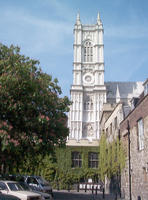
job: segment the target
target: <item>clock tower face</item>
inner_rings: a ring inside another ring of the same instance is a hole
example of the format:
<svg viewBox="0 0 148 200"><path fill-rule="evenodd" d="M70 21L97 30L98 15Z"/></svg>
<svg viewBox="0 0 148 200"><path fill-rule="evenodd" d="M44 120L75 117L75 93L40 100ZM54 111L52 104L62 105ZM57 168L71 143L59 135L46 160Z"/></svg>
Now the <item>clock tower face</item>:
<svg viewBox="0 0 148 200"><path fill-rule="evenodd" d="M90 85L93 84L94 80L93 74L91 73L86 73L85 75L84 73L83 80L84 84Z"/></svg>

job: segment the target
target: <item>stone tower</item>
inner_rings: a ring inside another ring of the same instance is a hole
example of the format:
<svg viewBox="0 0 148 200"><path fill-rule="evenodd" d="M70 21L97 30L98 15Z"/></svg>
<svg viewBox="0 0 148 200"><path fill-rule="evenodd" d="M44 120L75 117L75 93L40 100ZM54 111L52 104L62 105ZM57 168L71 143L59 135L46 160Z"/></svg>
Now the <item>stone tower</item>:
<svg viewBox="0 0 148 200"><path fill-rule="evenodd" d="M71 87L71 96L72 106L71 104L68 120L68 126L70 130L70 133L68 138L67 145L78 145L76 144L82 145L87 143L92 145L96 143L99 139L100 135L99 131L100 127L99 126L99 122L100 112L103 105L106 101L106 87L104 84L104 58L103 29L103 25L101 21L99 13L98 12L97 20L96 24L92 25L83 25L80 20L80 16L78 13L74 29L74 43L73 47L74 51L73 74L73 83Z"/></svg>

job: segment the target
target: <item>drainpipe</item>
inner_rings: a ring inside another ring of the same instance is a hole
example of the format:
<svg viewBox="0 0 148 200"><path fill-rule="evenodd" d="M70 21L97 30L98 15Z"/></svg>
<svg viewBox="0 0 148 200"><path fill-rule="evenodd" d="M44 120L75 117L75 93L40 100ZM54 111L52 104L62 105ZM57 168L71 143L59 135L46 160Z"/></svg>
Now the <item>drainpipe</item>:
<svg viewBox="0 0 148 200"><path fill-rule="evenodd" d="M129 198L130 196L129 200L132 200L131 186L131 160L130 147L130 129L129 120L127 120L127 124L128 136L128 153L129 167Z"/></svg>

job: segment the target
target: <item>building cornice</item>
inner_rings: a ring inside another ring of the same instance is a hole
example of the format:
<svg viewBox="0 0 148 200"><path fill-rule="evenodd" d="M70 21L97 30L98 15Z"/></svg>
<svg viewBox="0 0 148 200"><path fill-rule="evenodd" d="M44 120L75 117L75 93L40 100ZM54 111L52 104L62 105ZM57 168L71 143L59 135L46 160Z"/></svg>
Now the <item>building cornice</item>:
<svg viewBox="0 0 148 200"><path fill-rule="evenodd" d="M73 72L82 72L88 69L73 69ZM103 72L105 71L101 69L102 70L96 69L92 69L94 73L95 72L100 72L98 73ZM90 69L91 69L91 68L90 67Z"/></svg>
<svg viewBox="0 0 148 200"><path fill-rule="evenodd" d="M104 44L94 44L94 47L96 47L99 46L97 47L103 46L104 48Z"/></svg>
<svg viewBox="0 0 148 200"><path fill-rule="evenodd" d="M82 69L74 69L71 71L76 72L82 72Z"/></svg>
<svg viewBox="0 0 148 200"><path fill-rule="evenodd" d="M93 47L99 47L103 46L104 48L104 44L94 44ZM77 43L73 44L73 47L80 46L84 46L81 44L75 44Z"/></svg>
<svg viewBox="0 0 148 200"><path fill-rule="evenodd" d="M81 46L83 45L79 44L73 44L73 47L78 46L82 47Z"/></svg>
<svg viewBox="0 0 148 200"><path fill-rule="evenodd" d="M98 147L99 143L99 140L93 139L91 140L93 141L90 141L87 139L75 140L77 139L69 139L66 144L66 146L91 146Z"/></svg>
<svg viewBox="0 0 148 200"><path fill-rule="evenodd" d="M100 65L105 63L103 62L92 62L94 63L90 62L73 62L73 66L75 64L88 65Z"/></svg>

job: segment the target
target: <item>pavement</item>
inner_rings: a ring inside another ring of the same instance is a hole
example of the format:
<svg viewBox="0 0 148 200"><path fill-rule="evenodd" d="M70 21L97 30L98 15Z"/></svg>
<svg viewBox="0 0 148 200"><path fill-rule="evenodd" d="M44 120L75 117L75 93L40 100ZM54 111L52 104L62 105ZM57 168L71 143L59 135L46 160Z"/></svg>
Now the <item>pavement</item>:
<svg viewBox="0 0 148 200"><path fill-rule="evenodd" d="M105 194L104 199L103 196L102 192L97 192L97 194L95 193L92 194L92 191L88 190L86 193L84 190L80 190L78 193L76 190L69 190L71 191L63 190L55 190L53 191L54 193L54 200L59 200L59 196L60 198L60 200L69 200L67 199L73 200L77 199L77 200L81 199L81 200L85 199L83 200L120 200L122 199L118 197L118 199L115 195L111 194ZM123 198L122 200L124 200Z"/></svg>

